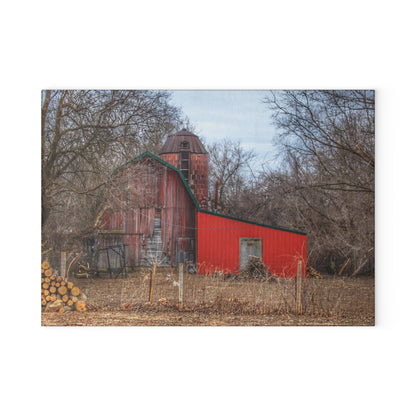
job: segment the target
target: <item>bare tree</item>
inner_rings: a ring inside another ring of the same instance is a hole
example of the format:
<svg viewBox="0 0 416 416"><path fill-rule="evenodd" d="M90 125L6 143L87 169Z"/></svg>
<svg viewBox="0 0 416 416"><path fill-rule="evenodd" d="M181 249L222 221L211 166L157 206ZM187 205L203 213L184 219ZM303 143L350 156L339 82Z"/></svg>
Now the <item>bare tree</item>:
<svg viewBox="0 0 416 416"><path fill-rule="evenodd" d="M218 181L218 209L220 212L237 215L235 203L243 192L247 181L247 174L250 173L250 163L255 157L253 151L244 149L239 142L224 139L221 141L207 146L210 156L209 188L211 208L214 208L215 201L216 185Z"/></svg>
<svg viewBox="0 0 416 416"><path fill-rule="evenodd" d="M41 133L42 149L42 228L45 233L55 233L59 224L65 224L59 229L66 227L67 231L82 228L90 219L87 214L100 189L107 181L111 173L116 167L146 150L154 152L158 151L166 134L172 132L181 121L181 112L169 102L170 94L164 91L54 90L42 91Z"/></svg>
<svg viewBox="0 0 416 416"><path fill-rule="evenodd" d="M272 118L277 130L278 134L275 144L278 148L291 162L292 168L300 174L314 172L313 183L308 185L324 189L357 192L374 192L375 146L375 102L374 91L363 90L363 91L354 90L316 91L309 91L285 91L271 92L265 101L272 111Z"/></svg>
<svg viewBox="0 0 416 416"><path fill-rule="evenodd" d="M347 259L351 260L348 267L351 274L374 271L374 225L375 157L375 102L374 91L314 91L272 91L265 100L272 112L272 119L276 127L277 134L274 145L285 163L259 176L251 196L247 198L262 220L272 223L276 221L285 226L303 229L308 232L308 255L315 267L333 272L337 271Z"/></svg>

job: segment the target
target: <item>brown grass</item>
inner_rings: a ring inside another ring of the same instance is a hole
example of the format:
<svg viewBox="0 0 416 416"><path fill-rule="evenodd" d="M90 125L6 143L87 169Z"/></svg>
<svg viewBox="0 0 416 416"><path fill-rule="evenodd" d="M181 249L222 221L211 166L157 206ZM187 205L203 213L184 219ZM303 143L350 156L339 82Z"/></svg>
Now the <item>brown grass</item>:
<svg viewBox="0 0 416 416"><path fill-rule="evenodd" d="M285 278L268 278L263 281L256 279L235 280L234 278L228 278L219 273L209 276L184 274L184 310L190 312L244 315L293 315L295 311L295 279ZM137 311L147 307L153 310L168 311L178 310L178 287L172 283L179 280L178 272L173 269L164 268L158 270L154 284L153 295L153 305L148 304L151 269L142 269L135 273L130 273L128 278L109 279L104 277L93 279L74 279L75 284L87 295L90 309L99 310L104 308L125 311ZM303 279L303 315L314 317L362 317L374 323L374 278L341 278L325 277L321 279ZM170 280L166 280L166 275L170 275Z"/></svg>

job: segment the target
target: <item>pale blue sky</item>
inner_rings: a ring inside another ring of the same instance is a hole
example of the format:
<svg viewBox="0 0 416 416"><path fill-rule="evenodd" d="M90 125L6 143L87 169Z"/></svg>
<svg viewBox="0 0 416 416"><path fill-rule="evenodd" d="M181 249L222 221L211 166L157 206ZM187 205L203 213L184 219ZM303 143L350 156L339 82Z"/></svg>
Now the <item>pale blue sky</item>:
<svg viewBox="0 0 416 416"><path fill-rule="evenodd" d="M271 125L270 112L262 101L269 91L263 90L174 90L172 96L173 103L181 107L184 113L196 129L196 133L205 139L206 143L210 144L225 138L240 142L244 148L254 150L259 157L259 163L271 158L275 150L271 143L275 133L275 128Z"/></svg>

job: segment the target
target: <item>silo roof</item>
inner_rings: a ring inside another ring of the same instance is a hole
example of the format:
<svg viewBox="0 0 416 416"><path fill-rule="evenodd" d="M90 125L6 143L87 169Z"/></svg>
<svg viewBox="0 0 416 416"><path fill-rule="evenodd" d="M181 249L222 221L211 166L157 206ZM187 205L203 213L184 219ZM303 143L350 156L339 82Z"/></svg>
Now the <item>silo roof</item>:
<svg viewBox="0 0 416 416"><path fill-rule="evenodd" d="M181 145L184 142L188 142L190 147L186 149L192 153L208 154L208 153L198 137L194 134L185 129L183 129L178 132L174 134L168 136L166 141L162 147L159 154L174 153L178 153L182 150Z"/></svg>

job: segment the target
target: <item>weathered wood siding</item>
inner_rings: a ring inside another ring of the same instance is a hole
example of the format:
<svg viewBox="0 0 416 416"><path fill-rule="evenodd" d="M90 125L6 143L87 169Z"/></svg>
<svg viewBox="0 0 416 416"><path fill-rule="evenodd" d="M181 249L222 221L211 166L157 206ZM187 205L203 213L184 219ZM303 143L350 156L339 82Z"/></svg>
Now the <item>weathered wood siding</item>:
<svg viewBox="0 0 416 416"><path fill-rule="evenodd" d="M105 244L109 245L111 240L111 233L121 232L116 236L126 247L127 264L131 267L139 266L144 258L149 247L157 245L154 237L155 233L155 218L157 218L157 232L160 226L161 234L161 247L165 261L172 265L176 265L179 260L186 260L195 261L196 217L196 208L178 172L151 157L144 157L130 163L119 170L114 176L106 192L105 202L107 209L103 217L101 247Z"/></svg>
<svg viewBox="0 0 416 416"><path fill-rule="evenodd" d="M202 207L206 207L208 200L208 174L209 158L208 154L190 153L189 170L188 184L191 190L192 190L197 201ZM180 170L179 153L170 153L168 154L163 154L159 157Z"/></svg>

